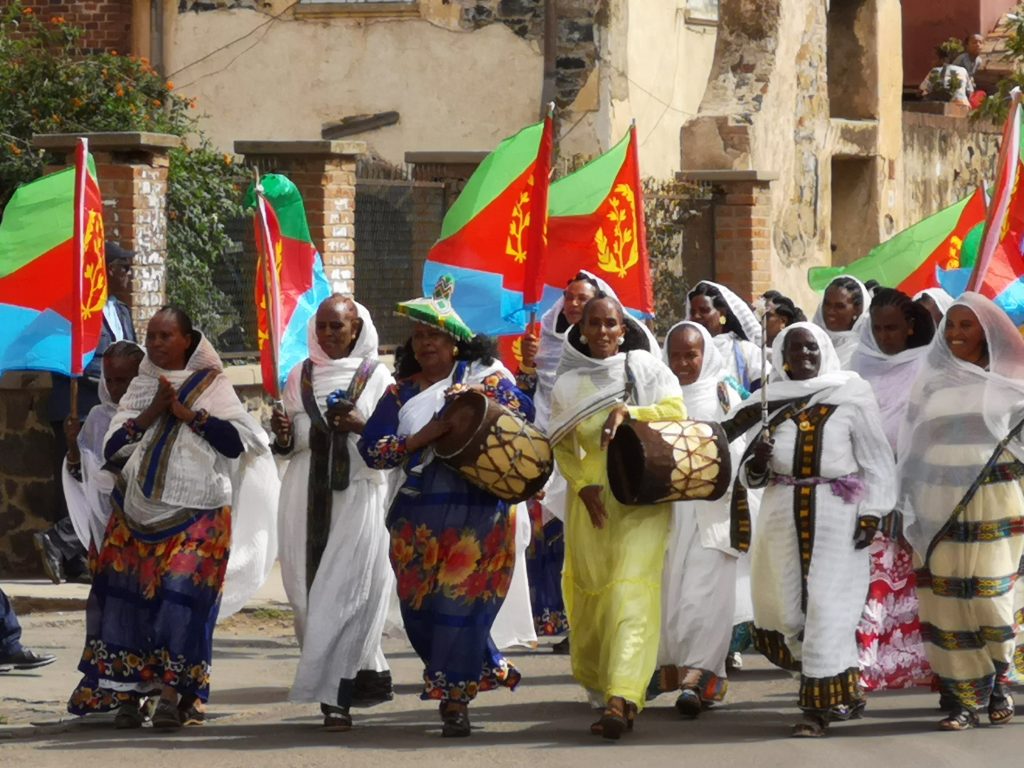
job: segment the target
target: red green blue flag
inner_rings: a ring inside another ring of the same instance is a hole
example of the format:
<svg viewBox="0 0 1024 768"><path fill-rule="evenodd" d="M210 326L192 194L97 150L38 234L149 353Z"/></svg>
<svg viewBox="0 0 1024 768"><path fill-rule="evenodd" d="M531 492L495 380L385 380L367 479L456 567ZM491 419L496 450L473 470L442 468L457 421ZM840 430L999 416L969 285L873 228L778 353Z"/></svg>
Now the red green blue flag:
<svg viewBox="0 0 1024 768"><path fill-rule="evenodd" d="M973 251L970 247L971 232L985 220L986 204L984 192L980 189L970 196L924 219L877 246L862 258L846 266L828 267L814 267L809 270L808 281L812 289L822 291L836 276L850 275L864 282L873 279L883 286L896 288L911 296L924 289L940 286L936 270L959 269L968 257L973 259Z"/></svg>
<svg viewBox="0 0 1024 768"><path fill-rule="evenodd" d="M625 308L638 317L653 317L654 299L647 245L636 131L635 124L619 143L584 167L552 184L549 195L548 241L543 276L543 296L539 309L546 310L560 297L568 281L581 270L586 270L604 279L614 290Z"/></svg>
<svg viewBox="0 0 1024 768"><path fill-rule="evenodd" d="M107 293L102 202L94 168L85 138L78 141L75 166L43 177L19 188L8 202L0 226L0 370L44 370L77 377L93 357L99 341Z"/></svg>
<svg viewBox="0 0 1024 768"><path fill-rule="evenodd" d="M449 274L456 280L452 300L454 309L474 332L497 336L523 332L531 307L537 302L543 264L545 222L547 218L549 180L553 139L552 121L550 116L543 121L527 127L503 141L478 167L443 220L441 235L429 253L423 272L423 293L429 296L440 275Z"/></svg>
<svg viewBox="0 0 1024 768"><path fill-rule="evenodd" d="M1019 91L1014 89L1012 105L1004 130L996 181L977 256L972 266L964 266L940 274L940 284L955 297L965 289L980 292L1002 308L1018 326L1024 325L1024 197L1019 189L1020 180L1024 175L1021 147L1023 118Z"/></svg>
<svg viewBox="0 0 1024 768"><path fill-rule="evenodd" d="M254 224L258 258L255 286L255 300L257 311L258 341L264 390L273 398L279 399L288 375L294 366L308 357L307 326L321 302L333 293L320 256L312 241L301 195L293 182L283 175L269 174L262 177L255 188L250 188L246 198L246 206L254 210Z"/></svg>

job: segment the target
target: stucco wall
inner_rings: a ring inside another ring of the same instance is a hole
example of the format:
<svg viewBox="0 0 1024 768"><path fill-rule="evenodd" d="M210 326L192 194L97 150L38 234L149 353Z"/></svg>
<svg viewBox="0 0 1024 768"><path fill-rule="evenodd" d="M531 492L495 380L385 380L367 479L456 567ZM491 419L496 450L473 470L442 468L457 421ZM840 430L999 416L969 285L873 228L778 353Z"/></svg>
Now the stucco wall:
<svg viewBox="0 0 1024 768"><path fill-rule="evenodd" d="M180 93L198 99L200 111L206 114L203 126L217 145L229 151L235 139L319 140L322 125L348 115L396 110L401 113L400 123L362 135L381 156L393 163L401 163L407 150L486 149L538 117L543 58L538 44L524 40L503 24L493 24L473 32L459 27L459 6L443 6L439 0L426 0L420 4L430 19L344 16L296 17L287 13L269 24L267 15L243 9L167 15L166 68ZM274 0L267 13L280 13L290 2Z"/></svg>
<svg viewBox="0 0 1024 768"><path fill-rule="evenodd" d="M216 144L228 150L235 139L319 139L322 125L348 115L396 110L401 116L399 124L357 135L386 160L399 164L408 150L489 150L501 139L539 117L543 77L543 3L538 0L421 1L417 16L361 16L357 13L317 15L287 12L288 0L273 0L265 10L217 8L206 12L167 13L166 69L181 94L197 98L207 131ZM716 27L686 24L684 8L674 3L638 3L625 0L558 0L557 89L560 121L559 151L564 155L596 155L618 140L635 117L640 132L643 173L668 177L679 168L678 127L698 110L713 57Z"/></svg>

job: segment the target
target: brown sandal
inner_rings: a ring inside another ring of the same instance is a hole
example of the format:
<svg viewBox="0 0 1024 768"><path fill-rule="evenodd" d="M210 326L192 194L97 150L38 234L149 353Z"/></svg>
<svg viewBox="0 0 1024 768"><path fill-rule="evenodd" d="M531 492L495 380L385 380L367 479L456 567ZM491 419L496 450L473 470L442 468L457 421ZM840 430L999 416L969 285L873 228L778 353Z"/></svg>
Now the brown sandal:
<svg viewBox="0 0 1024 768"><path fill-rule="evenodd" d="M815 715L805 714L803 721L794 725L791 734L793 738L821 738L827 735L828 721Z"/></svg>
<svg viewBox="0 0 1024 768"><path fill-rule="evenodd" d="M1009 723L1013 718L1015 714L1015 703L1011 693L1007 690L1003 689L993 693L990 698L988 709L988 719L992 725L1003 725Z"/></svg>
<svg viewBox="0 0 1024 768"><path fill-rule="evenodd" d="M600 719L591 725L590 730L592 735L598 735L610 740L619 740L623 732L632 731L637 711L636 705L619 697L611 697Z"/></svg>

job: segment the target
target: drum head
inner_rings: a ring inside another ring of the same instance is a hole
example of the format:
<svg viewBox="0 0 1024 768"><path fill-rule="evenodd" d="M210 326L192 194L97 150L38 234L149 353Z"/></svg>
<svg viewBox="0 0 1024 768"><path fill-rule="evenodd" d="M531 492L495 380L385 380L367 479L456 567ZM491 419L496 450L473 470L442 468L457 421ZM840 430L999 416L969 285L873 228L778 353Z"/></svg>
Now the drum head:
<svg viewBox="0 0 1024 768"><path fill-rule="evenodd" d="M645 446L631 423L625 422L619 426L613 440L609 443L607 464L610 487L615 498L622 503L635 505L641 497L641 485L644 479L646 461Z"/></svg>
<svg viewBox="0 0 1024 768"><path fill-rule="evenodd" d="M441 458L449 458L457 454L473 441L484 420L487 409L487 398L482 392L468 391L459 394L442 410L441 419L451 425L451 429L434 443L435 454Z"/></svg>

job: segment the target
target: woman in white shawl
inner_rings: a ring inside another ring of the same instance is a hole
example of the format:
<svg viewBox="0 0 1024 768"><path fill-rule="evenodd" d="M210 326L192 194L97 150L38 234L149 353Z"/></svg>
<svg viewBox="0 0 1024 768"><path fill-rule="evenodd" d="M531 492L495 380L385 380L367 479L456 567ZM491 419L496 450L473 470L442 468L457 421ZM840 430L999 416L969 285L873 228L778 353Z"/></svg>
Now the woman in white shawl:
<svg viewBox="0 0 1024 768"><path fill-rule="evenodd" d="M726 286L709 281L701 281L688 293L686 314L688 319L705 327L725 362L727 374L731 377L730 384L735 387L742 397L746 397L761 386L761 346L762 328L750 306Z"/></svg>
<svg viewBox="0 0 1024 768"><path fill-rule="evenodd" d="M805 719L794 727L793 736L824 736L830 721L854 716L862 709L856 632L869 582L869 562L866 550L876 532L880 517L892 510L895 499L895 463L881 425L873 390L858 374L840 370L838 358L826 333L816 325L798 322L782 331L774 342L773 356L784 364L774 372L766 394L772 406L767 438L760 434L752 441L740 470L741 481L750 488L765 488L752 547L752 579L756 648L777 666L801 672L799 703Z"/></svg>
<svg viewBox="0 0 1024 768"><path fill-rule="evenodd" d="M871 297L867 287L859 280L847 275L841 275L833 279L824 290L822 300L817 309L812 320L815 325L825 330L838 357L841 369L849 370L852 357L860 341L861 328L868 323L868 316L865 309Z"/></svg>
<svg viewBox="0 0 1024 768"><path fill-rule="evenodd" d="M447 275L440 277L432 296L399 304L398 312L416 321L410 339L399 358L395 385L388 389L364 427L358 449L369 466L379 469L402 468L402 484L389 509L387 523L391 536L391 556L404 626L411 644L424 663L422 699L439 702L443 737L470 736L469 704L479 692L502 686L514 689L522 676L497 650L490 636L492 624L508 593L515 562L516 514L492 493L472 485L444 463L434 459L432 444L450 428L438 416L449 398L467 389L479 390L527 420L533 417L532 401L515 386L510 373L494 359L493 346L486 337L474 335L450 305L455 282Z"/></svg>
<svg viewBox="0 0 1024 768"><path fill-rule="evenodd" d="M1007 724L1015 714L1010 685L1024 677L1024 654L1021 615L1024 608L1024 584L1020 572L1024 547L1024 446L1021 441L1021 422L1024 417L1024 341L1005 312L979 293L964 293L948 311L910 394L910 403L899 441L899 508L904 515L907 538L914 549L921 622L929 663L939 679L941 692L956 705L939 726L945 730L964 730L978 724L978 710L985 710L992 725Z"/></svg>
<svg viewBox="0 0 1024 768"><path fill-rule="evenodd" d="M926 659L921 637L916 586L911 552L903 537L899 513L885 515L878 535L869 548L871 563L871 580L868 596L857 635L860 650L861 686L867 691L904 688L931 683L932 674ZM895 456L898 433L908 406L911 382L915 379L934 334L934 325L928 309L897 290L879 287L873 296L869 311L869 322L862 326L860 343L852 358L851 369L859 374L871 385L879 405L883 429Z"/></svg>
<svg viewBox="0 0 1024 768"><path fill-rule="evenodd" d="M261 585L276 554L275 515L279 487L266 433L244 408L224 373L216 352L182 309L164 306L149 321L146 338L147 354L111 422L103 451L107 462L125 463L111 497L113 510L96 563L87 609L86 642L79 669L85 675L69 699L68 711L79 715L116 708L115 726L132 729L142 726L141 698L159 692L160 698L153 716L153 727L172 728L204 721L203 706L209 695L212 633L222 606L222 592L238 606ZM236 526L232 508L240 509Z"/></svg>
<svg viewBox="0 0 1024 768"><path fill-rule="evenodd" d="M630 727L643 702L656 667L660 627L662 570L672 505L625 506L610 493L606 447L625 418L647 421L685 418L679 383L669 369L649 351L648 339L636 322L626 318L617 300L596 297L586 305L583 320L569 332L552 397L550 436L558 466L569 487L566 521L566 558L562 585L572 633L571 658L574 677L606 707L601 718L590 727L593 734L616 740Z"/></svg>
<svg viewBox="0 0 1024 768"><path fill-rule="evenodd" d="M384 523L388 473L367 467L358 454L358 439L366 420L394 379L377 358L378 335L368 311L351 299L336 293L323 301L307 327L309 358L291 370L283 395L284 413L274 411L274 452L291 457L282 483L279 510L280 561L285 589L293 609L296 634L302 649L290 700L320 704L327 730L349 730L352 725L350 707L377 704L392 699L391 673L380 645L394 580L388 559L389 539Z"/></svg>
<svg viewBox="0 0 1024 768"><path fill-rule="evenodd" d="M727 690L726 664L734 623L738 553L730 544L730 517L731 493L715 502L674 502L671 530L663 578L663 608L657 684L657 692L681 691L674 706L683 716L696 718L707 703L722 701ZM664 359L680 383L688 419L721 422L741 401L737 392L725 382L725 363L704 326L685 320L672 327L665 338ZM736 467L746 445L740 437L729 445Z"/></svg>
<svg viewBox="0 0 1024 768"><path fill-rule="evenodd" d="M69 515L77 536L92 558L98 552L111 514L110 497L116 475L107 468L107 463L103 457L104 439L119 402L137 374L144 355L143 349L133 342L124 340L113 343L104 353L99 389L100 403L91 409L73 439L69 439L69 451L65 458L62 479Z"/></svg>
<svg viewBox="0 0 1024 768"><path fill-rule="evenodd" d="M943 289L939 287L934 287L921 290L912 297L914 301L924 306L932 316L936 327L940 324L944 316L954 302L953 297Z"/></svg>

